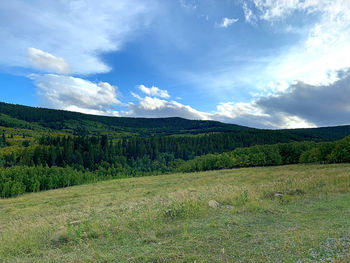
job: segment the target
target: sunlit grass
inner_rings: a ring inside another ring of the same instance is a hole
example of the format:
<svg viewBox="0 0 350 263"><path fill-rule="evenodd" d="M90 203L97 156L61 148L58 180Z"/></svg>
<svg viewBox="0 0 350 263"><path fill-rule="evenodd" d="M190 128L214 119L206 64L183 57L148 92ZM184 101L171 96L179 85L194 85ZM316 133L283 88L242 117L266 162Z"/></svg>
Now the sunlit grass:
<svg viewBox="0 0 350 263"><path fill-rule="evenodd" d="M333 259L337 262L349 262L350 228L350 164L341 165L300 165L215 171L187 174L177 174L149 177L114 180L38 193L28 194L15 198L0 200L0 262L175 262L299 262L327 262ZM220 208L212 208L207 204L212 199L220 204Z"/></svg>

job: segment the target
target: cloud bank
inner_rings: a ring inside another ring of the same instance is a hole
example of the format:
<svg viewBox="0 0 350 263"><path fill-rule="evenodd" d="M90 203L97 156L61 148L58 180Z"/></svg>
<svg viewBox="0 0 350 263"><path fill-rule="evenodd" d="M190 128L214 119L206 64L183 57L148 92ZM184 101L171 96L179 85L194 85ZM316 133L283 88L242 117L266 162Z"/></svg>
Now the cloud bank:
<svg viewBox="0 0 350 263"><path fill-rule="evenodd" d="M212 118L226 122L237 123L249 126L264 128L294 128L339 125L339 123L346 124L350 124L350 108L349 104L350 98L350 70L343 72L338 72L338 80L331 84L327 85L312 85L300 82L291 85L287 89L268 96L262 96L249 103L233 103L231 102L223 103L217 106L217 112L212 115Z"/></svg>
<svg viewBox="0 0 350 263"><path fill-rule="evenodd" d="M338 125L339 123L350 124L350 71L338 72L340 79L332 84L316 86L298 82L281 91L271 95L260 97L248 103L238 103L230 102L220 103L213 112L203 112L173 100L158 98L152 95L143 97L133 94L138 101L137 103L121 103L117 96L117 88L105 82L93 83L82 79L51 74L32 77L39 89L39 94L46 102L51 107L94 114L136 117L180 117L198 120L216 120L229 123L233 123L252 127L267 128L296 128ZM114 106L123 106L126 110L116 111Z"/></svg>

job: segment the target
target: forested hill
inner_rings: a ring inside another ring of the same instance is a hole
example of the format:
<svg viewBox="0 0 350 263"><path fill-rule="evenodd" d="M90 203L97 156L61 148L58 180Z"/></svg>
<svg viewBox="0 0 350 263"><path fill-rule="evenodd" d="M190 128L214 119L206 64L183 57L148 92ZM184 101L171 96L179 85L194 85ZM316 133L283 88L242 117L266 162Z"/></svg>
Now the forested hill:
<svg viewBox="0 0 350 263"><path fill-rule="evenodd" d="M80 113L0 103L0 198L14 196L27 192L32 192L85 183L100 180L133 176L155 175L164 173L246 167L316 162L327 163L350 162L350 136L343 138L350 134L350 126L329 127L310 129L280 130L265 130L211 121L198 121L179 118L161 118L157 119L109 117L89 115Z"/></svg>
<svg viewBox="0 0 350 263"><path fill-rule="evenodd" d="M211 121L189 120L177 117L173 118L139 118L99 116L67 111L33 107L11 104L0 102L0 127L17 128L35 131L59 132L59 133L75 135L107 135L112 138L140 136L145 137L157 135L167 136L172 135L189 135L226 133L231 133L244 136L240 140L249 137L265 138L259 139L254 144L309 140L314 141L329 141L341 139L350 134L350 125L333 127L314 128L308 129L262 130L231 124L227 124L215 121ZM250 143L242 143L245 145L250 145Z"/></svg>
<svg viewBox="0 0 350 263"><path fill-rule="evenodd" d="M250 128L232 124L227 124L214 121L189 120L177 117L169 118L141 118L121 117L99 116L67 111L33 107L4 103L0 102L0 114L4 114L17 120L21 120L33 124L37 124L43 127L58 130L66 129L67 131L78 127L86 129L89 132L94 133L97 126L105 129L105 131L120 132L130 132L143 135L160 134L166 135L179 134L194 134L212 132L225 132L232 131L253 130ZM0 118L0 125L5 126L10 124Z"/></svg>

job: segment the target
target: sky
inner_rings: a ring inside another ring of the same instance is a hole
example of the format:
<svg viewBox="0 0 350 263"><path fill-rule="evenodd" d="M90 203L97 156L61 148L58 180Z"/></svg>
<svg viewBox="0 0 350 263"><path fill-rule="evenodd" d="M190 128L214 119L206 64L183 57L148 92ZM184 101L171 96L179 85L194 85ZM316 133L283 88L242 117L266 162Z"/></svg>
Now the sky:
<svg viewBox="0 0 350 263"><path fill-rule="evenodd" d="M67 110L100 115L135 117L180 117L197 120L214 120L253 127L273 129L330 126L350 124L350 0L110 0L12 0L0 2L0 101L33 106Z"/></svg>

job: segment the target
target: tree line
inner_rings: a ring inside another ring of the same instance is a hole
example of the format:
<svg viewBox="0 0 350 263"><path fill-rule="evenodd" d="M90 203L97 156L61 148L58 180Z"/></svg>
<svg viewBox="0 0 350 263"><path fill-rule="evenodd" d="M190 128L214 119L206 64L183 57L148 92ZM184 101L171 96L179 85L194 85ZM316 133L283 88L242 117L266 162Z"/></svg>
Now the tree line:
<svg viewBox="0 0 350 263"><path fill-rule="evenodd" d="M190 120L179 118L139 118L117 117L98 116L61 110L57 110L17 105L0 102L0 126L49 132L58 131L79 136L88 135L99 135L104 132L116 137L122 136L129 137L137 135L143 137L154 135L160 135L165 136L172 135L216 133L224 133L237 132L257 135L261 133L263 137L268 133L272 137L280 136L287 137L289 141L301 141L308 140L319 141L338 140L350 134L350 125L344 126L305 129L273 130L262 130L231 124L227 124L214 121L204 121Z"/></svg>
<svg viewBox="0 0 350 263"><path fill-rule="evenodd" d="M70 167L63 168L57 167L44 167L40 166L34 167L17 166L5 169L0 167L0 197L10 197L19 195L25 192L36 192L46 190L71 186L85 183L94 182L98 180L107 179L106 177L98 177L97 174L87 171L78 171Z"/></svg>
<svg viewBox="0 0 350 263"><path fill-rule="evenodd" d="M5 168L0 168L0 197L7 197L15 196L26 192L33 192L63 187L106 179L123 177L153 175L172 172L191 172L244 167L265 166L306 163L335 163L350 162L350 136L336 142L302 142L280 143L272 145L257 145L249 147L236 148L235 150L221 153L212 153L194 157L193 159L185 160L175 157L174 153L161 151L168 148L162 148L159 144L157 154L152 155L146 149L156 149L145 147L142 152L137 140L130 142L122 140L115 143L103 136L101 137L42 137L38 146L28 146L16 157L16 153L11 153L0 159L0 164ZM138 155L145 152L143 157ZM193 147L200 147L195 143Z"/></svg>
<svg viewBox="0 0 350 263"><path fill-rule="evenodd" d="M119 167L119 173L122 170L139 169L149 171L155 169L165 170L169 163L177 159L186 161L202 155L211 154L216 154L231 151L237 148L248 147L253 145L268 144L274 144L280 142L290 142L290 137L276 131L275 136L271 136L271 132L246 132L211 133L193 136L159 136L137 137L114 139L110 139L107 135L97 136L43 136L39 138L37 144L29 145L28 141L24 141L19 149L2 155L3 163L3 167L11 167L17 165L36 166L40 165L45 166L57 166L61 167L70 166L77 168L81 167L93 171L98 170L100 166L107 167Z"/></svg>
<svg viewBox="0 0 350 263"><path fill-rule="evenodd" d="M185 172L191 172L211 170L222 169L227 169L243 167L264 166L310 163L319 163L323 164L330 163L339 163L350 162L350 136L341 140L333 142L321 142L317 143L313 142L303 142L281 143L273 145L260 145L243 148L238 148L233 151L219 154L210 154L197 157L181 164L177 169L178 171Z"/></svg>

